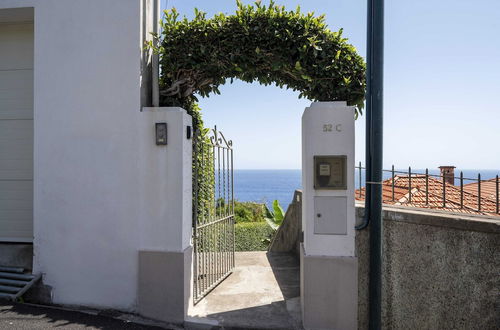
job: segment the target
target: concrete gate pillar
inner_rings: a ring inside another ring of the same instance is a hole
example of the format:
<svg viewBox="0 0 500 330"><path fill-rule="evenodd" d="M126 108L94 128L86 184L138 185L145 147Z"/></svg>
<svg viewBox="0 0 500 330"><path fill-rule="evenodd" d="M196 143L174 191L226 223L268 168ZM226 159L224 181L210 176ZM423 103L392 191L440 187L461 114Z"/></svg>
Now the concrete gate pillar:
<svg viewBox="0 0 500 330"><path fill-rule="evenodd" d="M301 297L303 322L305 329L357 329L357 295L358 291L357 260L355 253L354 163L354 108L343 102L316 102L304 110L302 121L302 178L303 192L302 227L304 231L304 240L301 251Z"/></svg>
<svg viewBox="0 0 500 330"><path fill-rule="evenodd" d="M191 294L192 252L191 238L192 232L192 144L191 135L192 119L184 109L175 107L165 108L143 108L140 124L141 135L140 148L141 193L139 197L141 201L139 232L140 236L138 259L138 310L141 315L158 320L180 324L184 322L190 301Z"/></svg>

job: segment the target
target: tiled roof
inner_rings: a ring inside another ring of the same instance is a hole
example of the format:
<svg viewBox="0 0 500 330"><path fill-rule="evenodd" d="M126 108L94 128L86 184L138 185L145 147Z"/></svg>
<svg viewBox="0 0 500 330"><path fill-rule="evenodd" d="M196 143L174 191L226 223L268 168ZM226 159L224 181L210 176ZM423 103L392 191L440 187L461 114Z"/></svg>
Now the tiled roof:
<svg viewBox="0 0 500 330"><path fill-rule="evenodd" d="M481 181L481 197L484 198L488 199L495 202L496 200L496 178L493 178L493 179ZM475 183L465 184L464 186L464 190L476 195L478 194L478 184L477 182Z"/></svg>
<svg viewBox="0 0 500 330"><path fill-rule="evenodd" d="M393 188L392 179L385 180L382 184L382 196L384 204L400 205L423 208L444 210L447 211L471 214L492 215L496 215L500 216L500 214L495 214L496 210L496 205L494 201L484 197L483 193L480 201L482 209L478 210L478 194L471 191L467 191L464 186L463 196L459 187L446 183L444 186L442 181L430 176L426 179L426 175L411 175L411 179L406 175L398 175L394 177L394 198L393 195ZM355 191L355 199L364 201L365 191L364 187ZM445 196L445 203L443 203L443 195ZM410 192L410 183L411 185L411 195ZM463 198L463 204L460 202ZM445 188L443 194L443 186Z"/></svg>

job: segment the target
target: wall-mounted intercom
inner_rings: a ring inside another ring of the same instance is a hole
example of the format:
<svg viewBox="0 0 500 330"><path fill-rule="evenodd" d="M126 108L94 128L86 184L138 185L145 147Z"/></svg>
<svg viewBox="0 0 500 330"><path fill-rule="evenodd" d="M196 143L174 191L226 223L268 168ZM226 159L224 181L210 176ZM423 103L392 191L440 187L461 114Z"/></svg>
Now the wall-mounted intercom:
<svg viewBox="0 0 500 330"><path fill-rule="evenodd" d="M156 145L167 145L167 123L165 122L155 123L155 135Z"/></svg>
<svg viewBox="0 0 500 330"><path fill-rule="evenodd" d="M330 156L314 156L314 189L319 190L346 190L347 188L346 168L347 156L345 155L332 155Z"/></svg>

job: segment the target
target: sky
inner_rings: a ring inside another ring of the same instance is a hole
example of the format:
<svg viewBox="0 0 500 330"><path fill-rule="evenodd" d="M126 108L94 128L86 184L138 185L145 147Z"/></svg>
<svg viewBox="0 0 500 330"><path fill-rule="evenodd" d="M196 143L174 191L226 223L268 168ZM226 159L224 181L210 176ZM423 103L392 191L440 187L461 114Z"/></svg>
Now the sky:
<svg viewBox="0 0 500 330"><path fill-rule="evenodd" d="M397 168L435 168L441 165L453 165L461 169L500 169L500 0L385 0L384 126L384 167L389 169L392 164ZM206 126L217 126L234 144L235 169L299 169L301 165L301 114L311 102L305 99L298 99L298 93L273 86L263 86L236 81L220 87L221 94L199 99ZM275 0L277 4L293 11L299 4L303 12L325 13L328 26L333 32L343 27L344 34L364 58L366 53L366 0ZM162 0L162 8L175 7L182 16L193 17L194 7L206 12L209 17L219 12L231 14L236 10L236 0ZM356 162L364 162L365 116L356 121Z"/></svg>

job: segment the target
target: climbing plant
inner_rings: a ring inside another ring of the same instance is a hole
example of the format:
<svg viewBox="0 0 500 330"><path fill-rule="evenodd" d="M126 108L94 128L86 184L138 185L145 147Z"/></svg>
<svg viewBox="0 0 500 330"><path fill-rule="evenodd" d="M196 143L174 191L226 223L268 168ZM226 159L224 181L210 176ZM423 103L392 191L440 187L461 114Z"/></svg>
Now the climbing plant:
<svg viewBox="0 0 500 330"><path fill-rule="evenodd" d="M329 30L322 15L317 17L312 13L303 14L298 6L295 11L289 11L271 0L267 6L258 1L251 5L244 5L238 0L236 12L230 15L220 13L210 18L203 12L196 9L194 19L181 18L175 9L165 11L161 25L162 33L156 36L156 43L149 43L160 56L160 102L162 106L181 106L192 116L196 142L199 144L207 140L207 131L203 126L197 95L205 97L213 93L220 94L219 86L235 79L267 85L273 84L299 92L299 96L315 101L344 101L355 106L355 116L361 113L363 107L365 84L365 63L354 47L342 35L342 29L338 31ZM213 169L209 163L202 163L199 153L193 155L193 165L204 166L203 171L208 173ZM204 187L208 189L214 182L208 174L196 189L199 193ZM202 197L198 194L198 209L204 208L210 199L208 195Z"/></svg>
<svg viewBox="0 0 500 330"><path fill-rule="evenodd" d="M157 50L160 54L161 75L160 80L161 105L185 107L195 118L195 129L201 122L196 95L204 97L214 93L219 94L219 87L228 80L238 79L248 82L256 81L265 85L274 84L300 92L298 97L304 97L314 101L344 101L356 106L356 115L361 112L363 106L365 83L365 63L354 47L342 35L342 29L335 32L328 29L323 16L316 16L312 13L305 14L301 12L299 7L294 11L289 11L271 1L267 6L258 1L253 5L244 5L238 0L236 13L229 15L220 13L211 18L207 18L204 12L197 10L193 19L179 18L179 13L174 9L165 11L164 19L161 24L162 30Z"/></svg>

